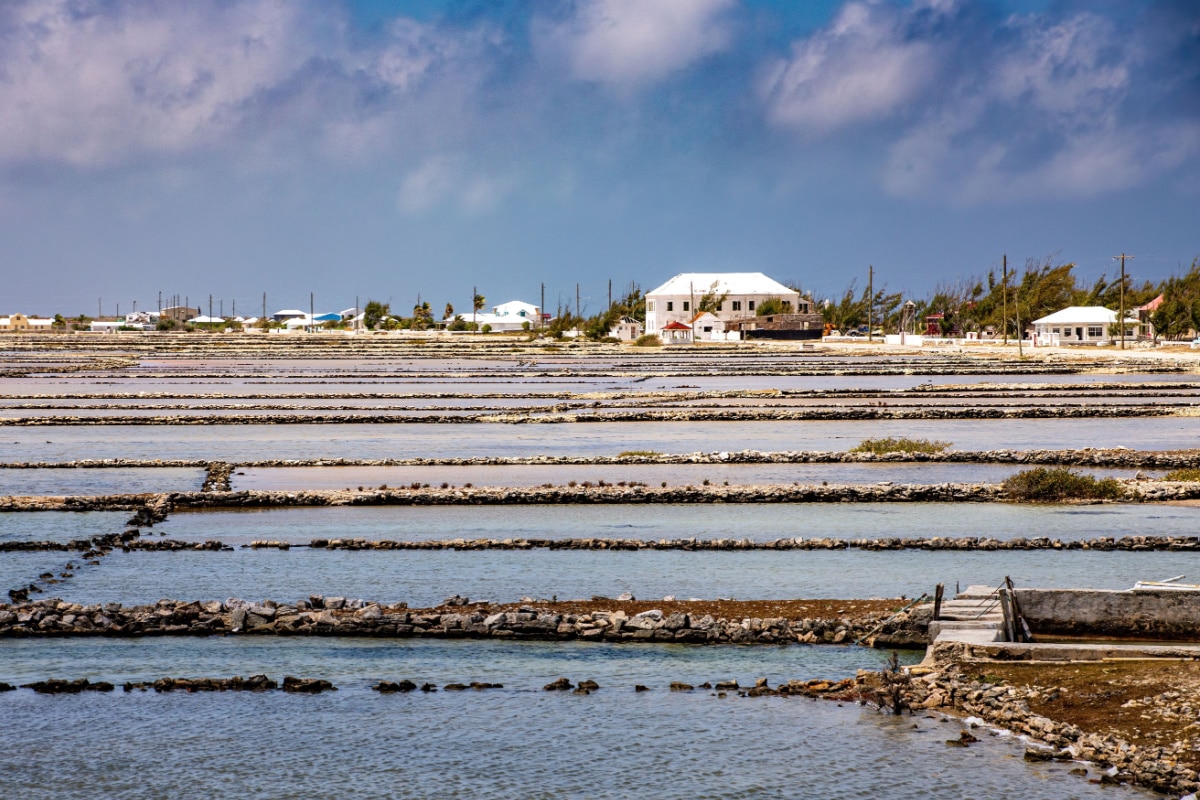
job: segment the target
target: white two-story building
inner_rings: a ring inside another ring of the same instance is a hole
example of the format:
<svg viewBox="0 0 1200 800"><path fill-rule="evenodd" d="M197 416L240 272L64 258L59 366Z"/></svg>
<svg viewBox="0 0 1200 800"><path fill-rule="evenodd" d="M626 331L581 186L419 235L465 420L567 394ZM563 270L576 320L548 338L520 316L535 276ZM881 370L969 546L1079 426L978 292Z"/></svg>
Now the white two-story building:
<svg viewBox="0 0 1200 800"><path fill-rule="evenodd" d="M646 333L659 335L669 323L678 322L689 325L696 316L705 294L711 295L720 300L719 307L711 309L712 315L724 322L755 317L759 306L767 300L776 299L785 305L786 313L807 313L809 302L795 291L761 273L684 273L677 275L646 295Z"/></svg>

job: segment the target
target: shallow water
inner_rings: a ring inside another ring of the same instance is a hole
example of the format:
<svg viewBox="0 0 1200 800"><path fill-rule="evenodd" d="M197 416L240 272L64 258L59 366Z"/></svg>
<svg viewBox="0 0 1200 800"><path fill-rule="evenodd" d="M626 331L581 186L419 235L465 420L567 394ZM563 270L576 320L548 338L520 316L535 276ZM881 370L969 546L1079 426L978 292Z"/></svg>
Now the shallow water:
<svg viewBox="0 0 1200 800"><path fill-rule="evenodd" d="M716 485L855 483L884 483L935 484L953 482L976 482L999 483L1023 468L1019 465L919 463L915 464L823 464L549 465L338 467L241 468L231 479L234 490L275 490L286 491L387 486L402 487L413 483L488 486L534 486L605 481L609 483L634 481L649 485L699 485L709 482ZM1075 471L1102 477L1133 478L1139 471L1154 478L1163 475L1163 471L1081 468Z"/></svg>
<svg viewBox="0 0 1200 800"><path fill-rule="evenodd" d="M293 602L315 593L431 607L456 594L478 601L514 602L526 596L538 599L585 599L596 595L615 598L626 591L644 600L664 597L749 599L915 597L937 585L999 585L1008 574L1018 586L1128 589L1135 581L1200 573L1200 553L1142 552L1137 553L1016 551L966 552L757 551L745 552L625 551L329 551L304 549L231 552L111 553L98 566L82 565L73 578L46 592L78 603L151 603L163 598L207 600L235 597Z"/></svg>
<svg viewBox="0 0 1200 800"><path fill-rule="evenodd" d="M154 492L199 491L205 479L205 470L186 468L113 468L0 469L0 495L67 495L88 496L114 494L134 494Z"/></svg>
<svg viewBox="0 0 1200 800"><path fill-rule="evenodd" d="M766 675L774 683L794 677L850 677L856 667L878 665L881 653L845 648L709 648L375 641L206 639L123 642L3 642L0 647L0 678L38 678L59 675L143 679L179 674L222 676L266 671L278 680L283 673L332 679L341 691L312 697L276 693L166 694L145 693L43 697L24 690L0 695L7 736L18 742L0 775L0 795L27 798L271 797L729 798L784 797L858 798L875 795L883 781L891 798L1026 796L1044 798L1143 796L1132 791L1097 788L1066 774L1070 764L1025 764L1020 743L1011 737L986 737L969 749L947 748L943 741L957 737L962 723L924 716L895 719L852 705L779 698L717 698L706 691L668 692L668 682L736 679L744 685ZM484 680L506 684L501 690L382 696L366 688L376 680L403 677L437 682ZM603 688L589 696L544 692L538 687L560 676L595 679ZM650 685L651 691L634 694L633 683Z"/></svg>
<svg viewBox="0 0 1200 800"><path fill-rule="evenodd" d="M1116 419L800 421L511 424L489 423L461 424L412 423L386 424L145 426L90 426L43 428L5 428L0 431L0 452L20 453L20 460L55 462L92 458L133 458L161 452L164 439L170 441L171 458L237 461L276 459L453 457L618 454L626 451L649 450L672 453L760 450L847 450L867 438L904 437L949 441L958 450L1118 447L1146 450L1200 447L1200 416Z"/></svg>
<svg viewBox="0 0 1200 800"><path fill-rule="evenodd" d="M463 538L520 538L737 539L765 541L786 537L860 539L891 537L986 537L1000 539L1040 536L1068 540L1148 534L1190 536L1200 531L1200 507L1150 504L1042 505L998 503L817 503L791 504L432 506L373 506L177 512L146 534L198 541L214 538L235 546L262 539L304 544L314 538L386 539L411 541Z"/></svg>
<svg viewBox="0 0 1200 800"><path fill-rule="evenodd" d="M0 512L0 541L45 541L64 542L123 531L130 516L129 511L45 512ZM7 554L0 554L1 561Z"/></svg>

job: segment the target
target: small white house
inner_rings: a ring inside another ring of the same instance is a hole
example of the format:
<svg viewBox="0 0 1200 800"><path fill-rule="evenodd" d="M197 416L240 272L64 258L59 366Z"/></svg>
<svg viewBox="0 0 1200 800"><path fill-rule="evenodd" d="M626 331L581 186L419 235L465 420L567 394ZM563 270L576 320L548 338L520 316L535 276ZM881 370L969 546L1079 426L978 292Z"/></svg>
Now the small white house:
<svg viewBox="0 0 1200 800"><path fill-rule="evenodd" d="M1079 307L1072 306L1033 321L1036 344L1050 346L1064 344L1093 344L1107 343L1117 336L1109 332L1119 319L1117 313L1107 308L1098 306ZM1125 321L1125 338L1136 338L1140 322L1136 317L1127 317Z"/></svg>
<svg viewBox="0 0 1200 800"><path fill-rule="evenodd" d="M520 301L514 300L493 307L491 313L477 312L461 312L444 320L447 325L455 321L455 317L460 317L465 323L475 322L480 331L486 324L491 332L512 332L525 330L527 325L529 329L537 330L541 321L539 307Z"/></svg>
<svg viewBox="0 0 1200 800"><path fill-rule="evenodd" d="M694 317L691 322L694 341L735 341L740 340L740 331L728 329L725 321L710 312L702 312Z"/></svg>
<svg viewBox="0 0 1200 800"><path fill-rule="evenodd" d="M722 300L712 314L724 322L756 317L758 305L769 299L779 299L791 313L808 313L808 301L801 299L799 293L759 272L747 273L684 273L677 275L646 295L646 333L661 334L671 322L689 323L695 316L704 294L713 294Z"/></svg>
<svg viewBox="0 0 1200 800"><path fill-rule="evenodd" d="M613 338L623 341L633 341L639 338L643 332L643 325L635 319L626 316L619 319L610 329L608 335Z"/></svg>

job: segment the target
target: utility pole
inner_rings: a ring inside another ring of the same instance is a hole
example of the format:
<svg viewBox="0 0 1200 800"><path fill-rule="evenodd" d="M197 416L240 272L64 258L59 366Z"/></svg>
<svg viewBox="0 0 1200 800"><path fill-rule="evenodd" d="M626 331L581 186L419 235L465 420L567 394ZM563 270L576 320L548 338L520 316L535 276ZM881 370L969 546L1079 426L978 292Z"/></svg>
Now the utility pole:
<svg viewBox="0 0 1200 800"><path fill-rule="evenodd" d="M545 306L545 285L543 281L540 285L541 287L541 304L539 308L539 332L544 326L544 322L545 316L544 312Z"/></svg>
<svg viewBox="0 0 1200 800"><path fill-rule="evenodd" d="M477 299L478 295L476 286L473 286L472 291L472 322L473 330L477 330L476 311L477 313Z"/></svg>
<svg viewBox="0 0 1200 800"><path fill-rule="evenodd" d="M314 293L310 291L310 332L315 332L316 328L314 316L315 316L315 312Z"/></svg>
<svg viewBox="0 0 1200 800"><path fill-rule="evenodd" d="M1006 347L1008 338L1007 333L1007 256L1005 252L1003 256L1003 272L1002 295L1003 299L1002 322L1004 344Z"/></svg>
<svg viewBox="0 0 1200 800"><path fill-rule="evenodd" d="M1019 297L1019 285L1015 290L1015 305L1016 327L1016 333L1018 341L1018 348L1019 358L1023 358L1023 338L1020 320Z"/></svg>
<svg viewBox="0 0 1200 800"><path fill-rule="evenodd" d="M158 293L158 311L161 318L162 304L162 294L161 289Z"/></svg>
<svg viewBox="0 0 1200 800"><path fill-rule="evenodd" d="M261 320L265 327L267 317L266 309L267 307L267 296L265 291L262 296L262 315ZM264 331L266 329L264 326Z"/></svg>
<svg viewBox="0 0 1200 800"><path fill-rule="evenodd" d="M580 318L581 314L580 293L580 287L578 282L576 285L576 319Z"/></svg>
<svg viewBox="0 0 1200 800"><path fill-rule="evenodd" d="M608 308L611 312L612 306L612 282L611 277L608 281Z"/></svg>
<svg viewBox="0 0 1200 800"><path fill-rule="evenodd" d="M102 313L102 298L98 298L98 312L97 317L98 319L103 316Z"/></svg>
<svg viewBox="0 0 1200 800"><path fill-rule="evenodd" d="M208 300L208 316L212 319L212 307L213 301L211 293Z"/></svg>
<svg viewBox="0 0 1200 800"><path fill-rule="evenodd" d="M354 314L355 312L354 321L354 329L357 333L360 329L360 320L362 316L361 310L359 307L359 296L356 295Z"/></svg>
<svg viewBox="0 0 1200 800"><path fill-rule="evenodd" d="M695 314L695 304L694 283L689 281L689 290L690 298L689 313L693 315ZM692 338L692 344L695 345L696 343L695 327L690 318L689 319L689 327L691 328Z"/></svg>
<svg viewBox="0 0 1200 800"><path fill-rule="evenodd" d="M1120 305L1119 318L1118 322L1121 339L1121 349L1125 349L1125 304L1124 299L1125 277L1125 263L1126 259L1133 259L1134 256L1123 253L1118 256L1111 257L1115 260L1119 259L1121 266Z"/></svg>
<svg viewBox="0 0 1200 800"><path fill-rule="evenodd" d="M873 321L872 316L874 295L873 292L873 266L869 264L868 297L868 342L873 342Z"/></svg>

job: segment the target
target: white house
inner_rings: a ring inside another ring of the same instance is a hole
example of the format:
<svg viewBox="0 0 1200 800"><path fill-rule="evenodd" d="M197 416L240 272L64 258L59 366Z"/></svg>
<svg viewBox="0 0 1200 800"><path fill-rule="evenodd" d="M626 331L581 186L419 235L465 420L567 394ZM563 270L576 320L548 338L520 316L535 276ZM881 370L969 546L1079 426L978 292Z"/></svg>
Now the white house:
<svg viewBox="0 0 1200 800"><path fill-rule="evenodd" d="M490 332L510 332L526 330L526 324L531 329L537 330L541 321L540 310L537 306L520 301L514 300L494 306L490 313L474 312L461 312L444 320L446 324L452 323L456 317L461 317L464 322L475 322L480 330L487 324Z"/></svg>
<svg viewBox="0 0 1200 800"><path fill-rule="evenodd" d="M1066 344L1088 344L1107 343L1115 337L1110 332L1111 327L1117 323L1118 316L1116 312L1104 307L1094 306L1083 307L1071 306L1044 317L1038 319L1033 322L1037 344L1051 345ZM1135 339L1140 322L1136 317L1127 317L1125 321L1125 337Z"/></svg>
<svg viewBox="0 0 1200 800"><path fill-rule="evenodd" d="M759 272L749 273L681 273L646 295L646 333L659 334L672 322L688 323L694 317L705 294L713 294L722 299L720 307L712 311L715 317L725 322L754 317L758 306L768 299L777 299L789 306L792 313L808 311L808 301L801 299L799 293Z"/></svg>
<svg viewBox="0 0 1200 800"><path fill-rule="evenodd" d="M641 323L635 319L626 316L618 319L610 329L608 335L622 341L632 341L637 339L643 334L643 327Z"/></svg>
<svg viewBox="0 0 1200 800"><path fill-rule="evenodd" d="M726 322L711 312L702 312L694 316L690 324L693 331L693 339L699 341L735 341L740 340L740 332L736 330L727 330Z"/></svg>

